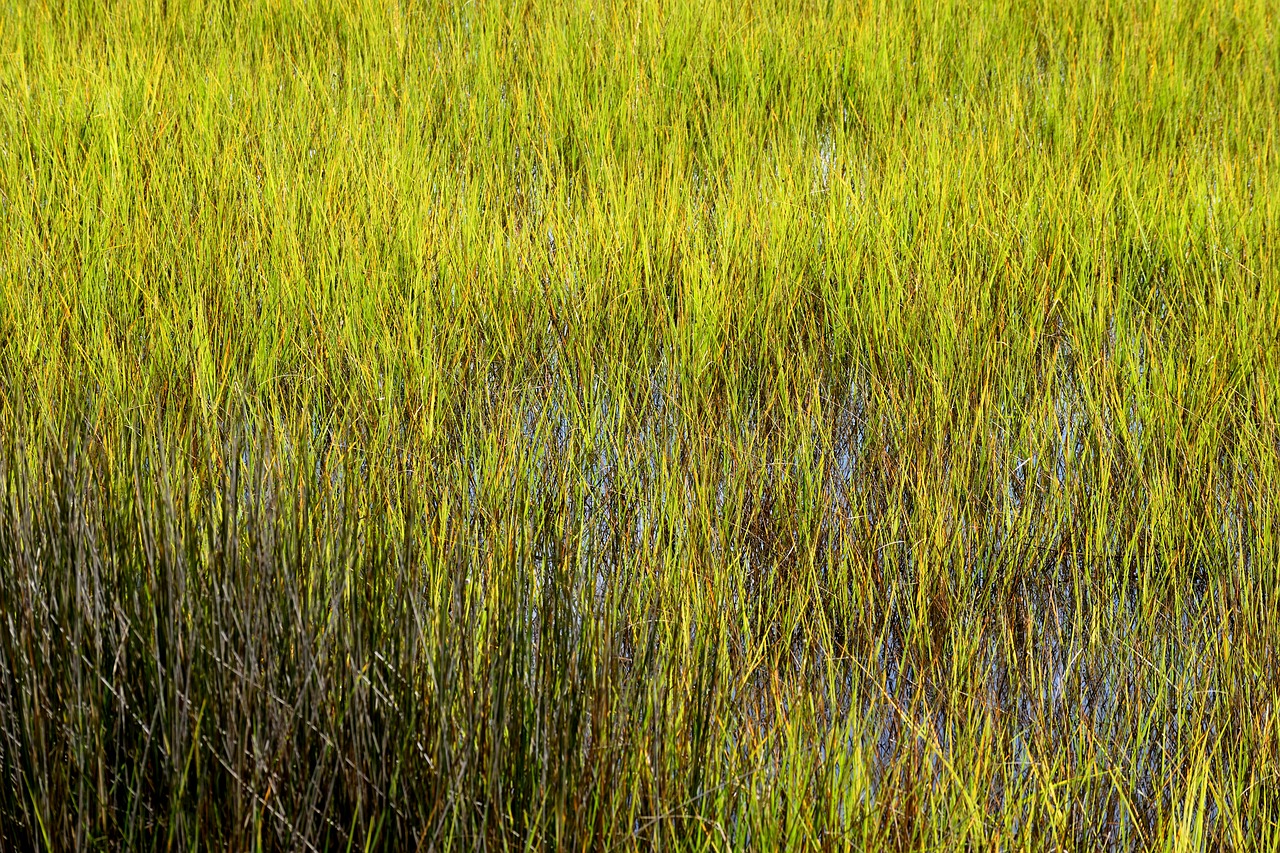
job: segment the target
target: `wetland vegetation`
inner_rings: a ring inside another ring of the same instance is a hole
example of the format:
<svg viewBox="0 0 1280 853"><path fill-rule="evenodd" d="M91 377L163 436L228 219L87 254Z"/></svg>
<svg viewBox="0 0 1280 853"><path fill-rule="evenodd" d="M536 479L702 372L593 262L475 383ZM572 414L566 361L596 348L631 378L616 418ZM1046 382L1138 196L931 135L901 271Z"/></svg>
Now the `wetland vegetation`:
<svg viewBox="0 0 1280 853"><path fill-rule="evenodd" d="M396 1L42 0L5 3L0 28L0 844L4 849L1276 849L1280 844L1280 260L1280 7L1272 0L901 2Z"/></svg>

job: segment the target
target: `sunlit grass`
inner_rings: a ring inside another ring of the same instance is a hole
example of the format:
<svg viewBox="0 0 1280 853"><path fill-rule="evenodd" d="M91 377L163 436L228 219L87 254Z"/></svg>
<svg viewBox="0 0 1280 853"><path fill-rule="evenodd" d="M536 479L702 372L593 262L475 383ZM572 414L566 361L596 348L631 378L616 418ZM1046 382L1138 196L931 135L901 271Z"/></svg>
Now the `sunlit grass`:
<svg viewBox="0 0 1280 853"><path fill-rule="evenodd" d="M1279 10L1275 3L556 3L86 2L8 4L0 24L0 847L471 848L1272 848L1279 844L1280 545Z"/></svg>

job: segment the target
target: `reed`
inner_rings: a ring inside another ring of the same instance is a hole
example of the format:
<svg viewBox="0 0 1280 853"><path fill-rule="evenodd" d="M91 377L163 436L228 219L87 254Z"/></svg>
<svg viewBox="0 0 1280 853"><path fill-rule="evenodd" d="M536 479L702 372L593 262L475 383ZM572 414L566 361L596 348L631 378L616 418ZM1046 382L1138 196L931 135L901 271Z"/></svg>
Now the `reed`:
<svg viewBox="0 0 1280 853"><path fill-rule="evenodd" d="M9 849L943 849L1275 849L1280 846L1280 263L1280 8L1273 2L1022 2L466 2L72 0L8 4L0 26L0 846Z"/></svg>

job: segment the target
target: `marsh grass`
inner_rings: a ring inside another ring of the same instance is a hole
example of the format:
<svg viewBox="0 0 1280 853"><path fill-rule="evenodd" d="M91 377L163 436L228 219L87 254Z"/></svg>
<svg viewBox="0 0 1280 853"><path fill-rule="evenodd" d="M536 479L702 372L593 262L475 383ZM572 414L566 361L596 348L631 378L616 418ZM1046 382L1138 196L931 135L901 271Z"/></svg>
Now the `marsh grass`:
<svg viewBox="0 0 1280 853"><path fill-rule="evenodd" d="M0 844L7 848L936 848L1271 849L1278 845L1280 302L1276 258L1280 48L1275 4L519 3L127 3L10 4L0 24Z"/></svg>

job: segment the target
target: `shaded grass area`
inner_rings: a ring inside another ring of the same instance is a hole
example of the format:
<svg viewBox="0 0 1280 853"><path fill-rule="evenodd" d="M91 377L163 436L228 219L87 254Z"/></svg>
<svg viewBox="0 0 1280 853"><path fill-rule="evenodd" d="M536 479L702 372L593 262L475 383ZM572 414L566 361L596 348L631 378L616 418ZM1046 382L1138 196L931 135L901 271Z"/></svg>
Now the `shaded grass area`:
<svg viewBox="0 0 1280 853"><path fill-rule="evenodd" d="M1276 780L1280 553L1280 293L1275 256L1279 55L1275 4L711 4L122 4L15 5L0 32L0 615L0 843L7 847L567 847L620 848L1269 847L1280 833Z"/></svg>

